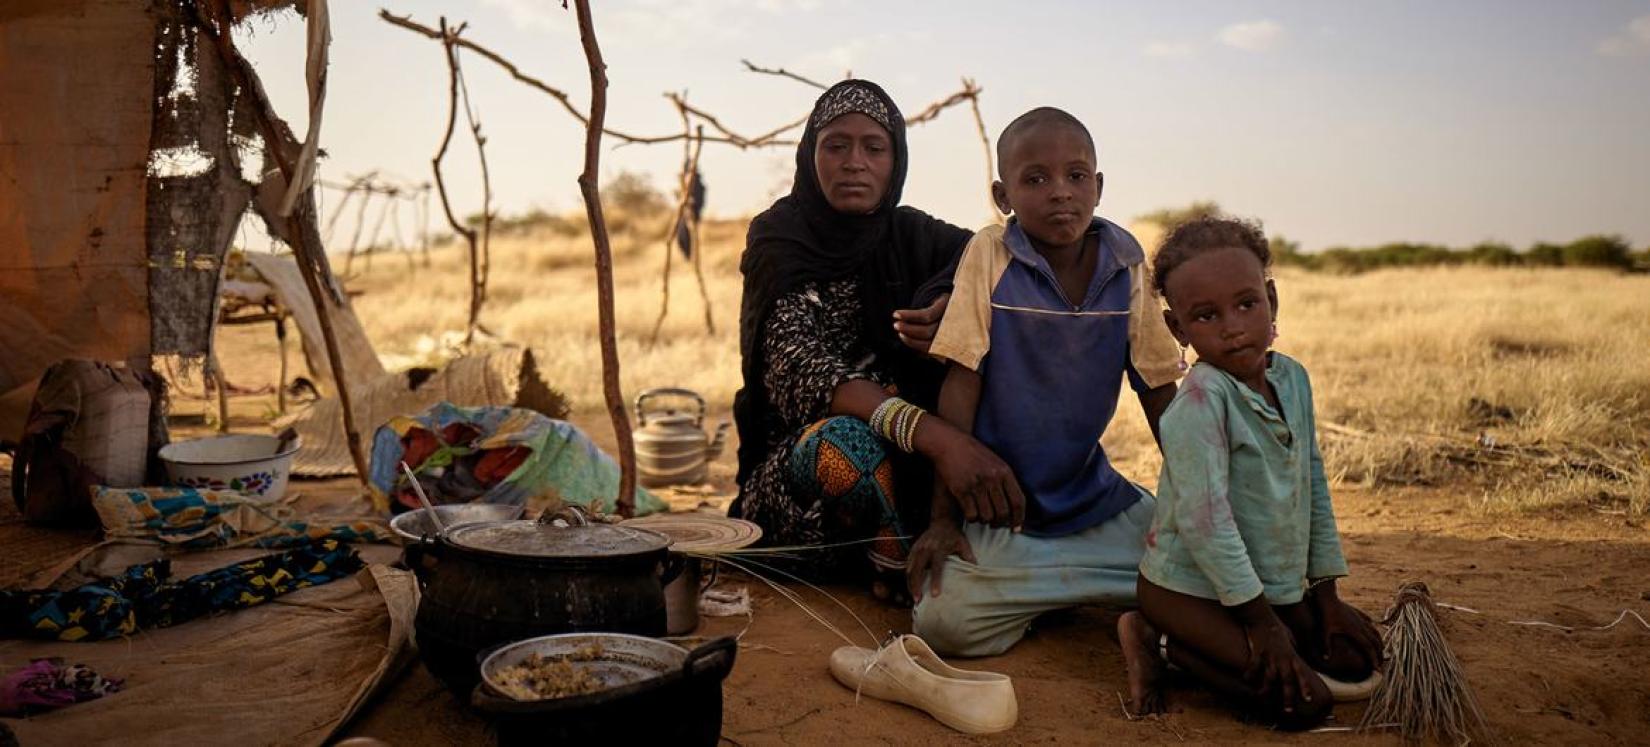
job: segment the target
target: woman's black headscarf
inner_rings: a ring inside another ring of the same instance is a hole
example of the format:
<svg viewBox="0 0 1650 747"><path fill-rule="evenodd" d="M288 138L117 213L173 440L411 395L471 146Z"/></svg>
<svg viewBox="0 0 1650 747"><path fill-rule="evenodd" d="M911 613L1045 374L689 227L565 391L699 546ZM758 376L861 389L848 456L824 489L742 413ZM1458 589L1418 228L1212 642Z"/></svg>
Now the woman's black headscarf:
<svg viewBox="0 0 1650 747"><path fill-rule="evenodd" d="M845 80L831 87L816 101L797 149L792 191L752 221L740 267L745 279L740 321L743 387L735 398L734 413L740 439L738 479L741 483L763 461L772 415L763 384L762 328L776 300L804 285L857 278L862 299L864 340L906 398L932 408L942 368L901 344L892 328L892 313L948 290L957 258L970 234L913 208L898 206L908 168L905 122L897 106L878 85L862 80ZM881 124L890 135L895 163L879 208L866 215L845 215L832 208L821 189L814 159L818 133L834 119L848 113L862 113Z"/></svg>

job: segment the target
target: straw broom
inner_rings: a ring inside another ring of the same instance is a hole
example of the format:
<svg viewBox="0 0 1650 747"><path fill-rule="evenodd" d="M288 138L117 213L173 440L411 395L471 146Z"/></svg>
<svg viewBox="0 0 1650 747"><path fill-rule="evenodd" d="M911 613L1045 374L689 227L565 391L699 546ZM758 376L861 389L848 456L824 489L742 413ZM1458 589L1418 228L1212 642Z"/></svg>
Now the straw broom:
<svg viewBox="0 0 1650 747"><path fill-rule="evenodd" d="M1404 740L1416 743L1430 738L1465 745L1475 737L1493 742L1482 711L1459 662L1450 649L1437 622L1435 606L1425 583L1412 580L1401 585L1385 617L1384 651L1388 662L1384 681L1375 692L1359 726L1362 731L1396 724Z"/></svg>

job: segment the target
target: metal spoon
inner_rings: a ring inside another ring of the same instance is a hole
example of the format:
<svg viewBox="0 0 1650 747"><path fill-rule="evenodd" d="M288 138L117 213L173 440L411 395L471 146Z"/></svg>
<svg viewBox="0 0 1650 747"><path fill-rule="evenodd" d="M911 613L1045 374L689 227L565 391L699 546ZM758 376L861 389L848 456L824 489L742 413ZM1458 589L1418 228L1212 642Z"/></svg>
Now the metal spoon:
<svg viewBox="0 0 1650 747"><path fill-rule="evenodd" d="M402 461L400 465L417 497L430 518L431 523L435 526L438 534L445 534L446 526L427 497L416 477L406 462Z"/></svg>

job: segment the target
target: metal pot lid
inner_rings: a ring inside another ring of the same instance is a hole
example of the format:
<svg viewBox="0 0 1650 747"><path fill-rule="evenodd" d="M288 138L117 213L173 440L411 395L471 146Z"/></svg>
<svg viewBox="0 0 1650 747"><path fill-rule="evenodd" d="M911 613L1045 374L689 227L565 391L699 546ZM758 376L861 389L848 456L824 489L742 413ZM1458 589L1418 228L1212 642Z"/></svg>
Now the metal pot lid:
<svg viewBox="0 0 1650 747"><path fill-rule="evenodd" d="M451 528L444 536L445 541L460 548L513 556L536 558L594 558L636 555L668 548L672 539L660 533L636 527L602 524L559 526L527 520L517 520L463 525Z"/></svg>

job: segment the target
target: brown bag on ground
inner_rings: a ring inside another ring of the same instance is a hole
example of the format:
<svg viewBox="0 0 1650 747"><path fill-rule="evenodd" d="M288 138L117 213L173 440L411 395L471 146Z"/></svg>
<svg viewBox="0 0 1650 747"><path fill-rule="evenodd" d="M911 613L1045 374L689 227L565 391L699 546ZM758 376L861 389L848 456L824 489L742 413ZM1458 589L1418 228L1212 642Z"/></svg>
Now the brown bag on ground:
<svg viewBox="0 0 1650 747"><path fill-rule="evenodd" d="M141 486L157 464L156 453L167 441L164 413L164 382L156 375L94 361L68 360L55 364L45 372L35 396L15 460L12 479L13 496L26 520L35 523L97 526L97 517L89 502L92 485L126 487Z"/></svg>

